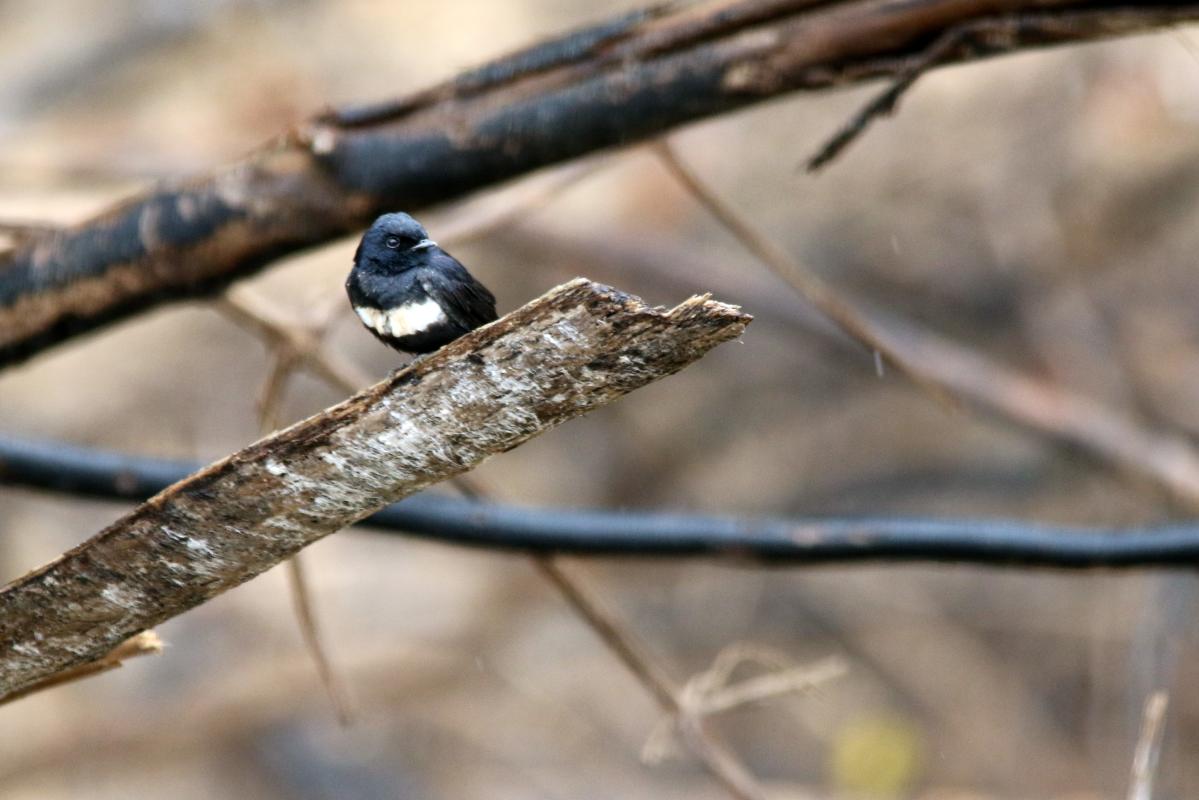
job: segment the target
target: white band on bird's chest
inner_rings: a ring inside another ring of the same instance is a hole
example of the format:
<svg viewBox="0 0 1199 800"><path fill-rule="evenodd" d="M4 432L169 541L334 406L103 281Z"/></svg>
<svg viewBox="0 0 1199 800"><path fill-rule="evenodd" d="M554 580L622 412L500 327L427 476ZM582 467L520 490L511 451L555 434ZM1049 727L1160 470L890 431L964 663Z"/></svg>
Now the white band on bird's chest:
<svg viewBox="0 0 1199 800"><path fill-rule="evenodd" d="M410 303L387 310L355 305L354 309L364 325L379 334L398 338L422 333L434 326L447 320L440 306L433 299L426 299L418 303Z"/></svg>

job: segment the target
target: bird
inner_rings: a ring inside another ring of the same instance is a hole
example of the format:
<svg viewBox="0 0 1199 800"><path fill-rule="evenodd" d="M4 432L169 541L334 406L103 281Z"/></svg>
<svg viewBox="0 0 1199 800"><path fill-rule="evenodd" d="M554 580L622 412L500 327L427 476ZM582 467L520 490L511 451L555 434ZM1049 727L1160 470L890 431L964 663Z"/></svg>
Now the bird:
<svg viewBox="0 0 1199 800"><path fill-rule="evenodd" d="M398 212L380 215L364 234L355 253L353 265L345 284L352 308L368 331L393 349L419 357L432 352L472 330L497 319L495 296L455 258L440 248L418 221L406 213Z"/></svg>

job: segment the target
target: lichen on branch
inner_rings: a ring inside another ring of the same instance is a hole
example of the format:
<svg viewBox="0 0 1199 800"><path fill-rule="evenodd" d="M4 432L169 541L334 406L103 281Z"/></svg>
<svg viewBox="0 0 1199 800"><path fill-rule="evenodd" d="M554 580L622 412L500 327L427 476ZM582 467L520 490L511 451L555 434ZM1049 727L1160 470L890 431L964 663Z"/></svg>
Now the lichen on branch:
<svg viewBox="0 0 1199 800"><path fill-rule="evenodd" d="M59 559L0 590L0 699L61 670L96 659L124 640L257 575L315 541L433 483L452 477L557 425L686 366L719 343L739 336L751 318L732 307L697 296L666 312L610 288L579 279L555 289L496 322L475 331L345 401L258 442L173 485Z"/></svg>

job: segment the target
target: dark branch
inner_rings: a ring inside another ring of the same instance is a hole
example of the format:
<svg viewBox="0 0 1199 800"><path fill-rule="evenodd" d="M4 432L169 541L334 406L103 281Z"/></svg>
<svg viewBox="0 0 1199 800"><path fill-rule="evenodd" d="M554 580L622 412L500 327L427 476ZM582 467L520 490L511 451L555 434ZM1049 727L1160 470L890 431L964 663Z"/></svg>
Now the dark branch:
<svg viewBox="0 0 1199 800"><path fill-rule="evenodd" d="M951 30L1036 10L1047 20L1033 31L1016 25L1004 41L954 49L936 65L1010 50L1119 35L1199 18L1199 2L1113 9L1106 2L943 0L915 0L901 4L864 0L727 0L686 7L672 5L630 15L538 45L465 74L447 84L390 103L320 116L236 164L141 194L79 225L22 242L0 258L0 366L15 363L69 338L165 301L209 293L279 258L357 230L382 209L415 209L455 198L542 167L652 137L677 126L795 90L812 90L907 74L931 44ZM1052 24L1060 13L1070 24Z"/></svg>
<svg viewBox="0 0 1199 800"><path fill-rule="evenodd" d="M1151 7L1144 9L1085 9L1075 13L1059 9L1046 13L1014 13L972 20L946 30L923 51L914 57L891 78L890 85L855 113L806 163L808 172L817 171L836 158L878 118L893 113L899 101L920 76L942 63L994 56L1020 48L1067 41L1072 37L1083 39L1094 38L1096 31L1110 35L1116 32L1143 29L1150 19L1157 19L1161 25L1179 19L1179 9Z"/></svg>
<svg viewBox="0 0 1199 800"><path fill-rule="evenodd" d="M455 544L505 550L583 555L663 557L714 556L760 563L802 565L843 562L892 561L960 562L999 566L1035 566L1069 568L1195 567L1199 562L1199 522L1129 529L1103 529L1035 525L1027 522L881 518L738 519L688 514L520 508L422 493L400 501L362 521L361 525ZM0 437L0 483L105 499L141 500L196 471L200 464L134 456L61 444Z"/></svg>
<svg viewBox="0 0 1199 800"><path fill-rule="evenodd" d="M907 363L919 368L922 379L979 409L1026 430L1049 437L1058 444L1081 448L1103 464L1146 477L1189 507L1199 511L1199 450L1187 436L1147 425L1135 415L1032 374L1012 368L962 344L881 309L857 301L857 312L882 340ZM579 260L598 267L604 265L615 279L632 272L649 270L664 291L691 291L695 282L689 276L702 272L716 292L744 293L744 286L712 264L710 270L695 269L705 256L682 247L633 247L600 237L560 236L539 228L531 242L557 252L559 261ZM757 291L750 300L759 319L785 323L797 330L818 334L815 340L850 348L852 341L777 294Z"/></svg>

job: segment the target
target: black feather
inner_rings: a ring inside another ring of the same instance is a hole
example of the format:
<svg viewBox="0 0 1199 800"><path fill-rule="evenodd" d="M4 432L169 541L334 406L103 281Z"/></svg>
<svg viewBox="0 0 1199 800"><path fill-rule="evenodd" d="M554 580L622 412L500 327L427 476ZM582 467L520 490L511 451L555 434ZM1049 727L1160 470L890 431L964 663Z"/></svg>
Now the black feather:
<svg viewBox="0 0 1199 800"><path fill-rule="evenodd" d="M382 215L364 235L355 254L354 264L346 284L351 303L369 331L382 341L395 349L411 353L431 352L471 330L496 319L495 299L491 292L474 278L462 264L429 240L425 229L409 215L398 213ZM434 320L427 312L430 299L441 310ZM398 333L394 324L403 323Z"/></svg>
<svg viewBox="0 0 1199 800"><path fill-rule="evenodd" d="M437 302L449 318L460 327L470 330L496 320L495 299L491 292L473 277L460 262L437 247L430 260L432 268L419 270L419 282L425 292Z"/></svg>

